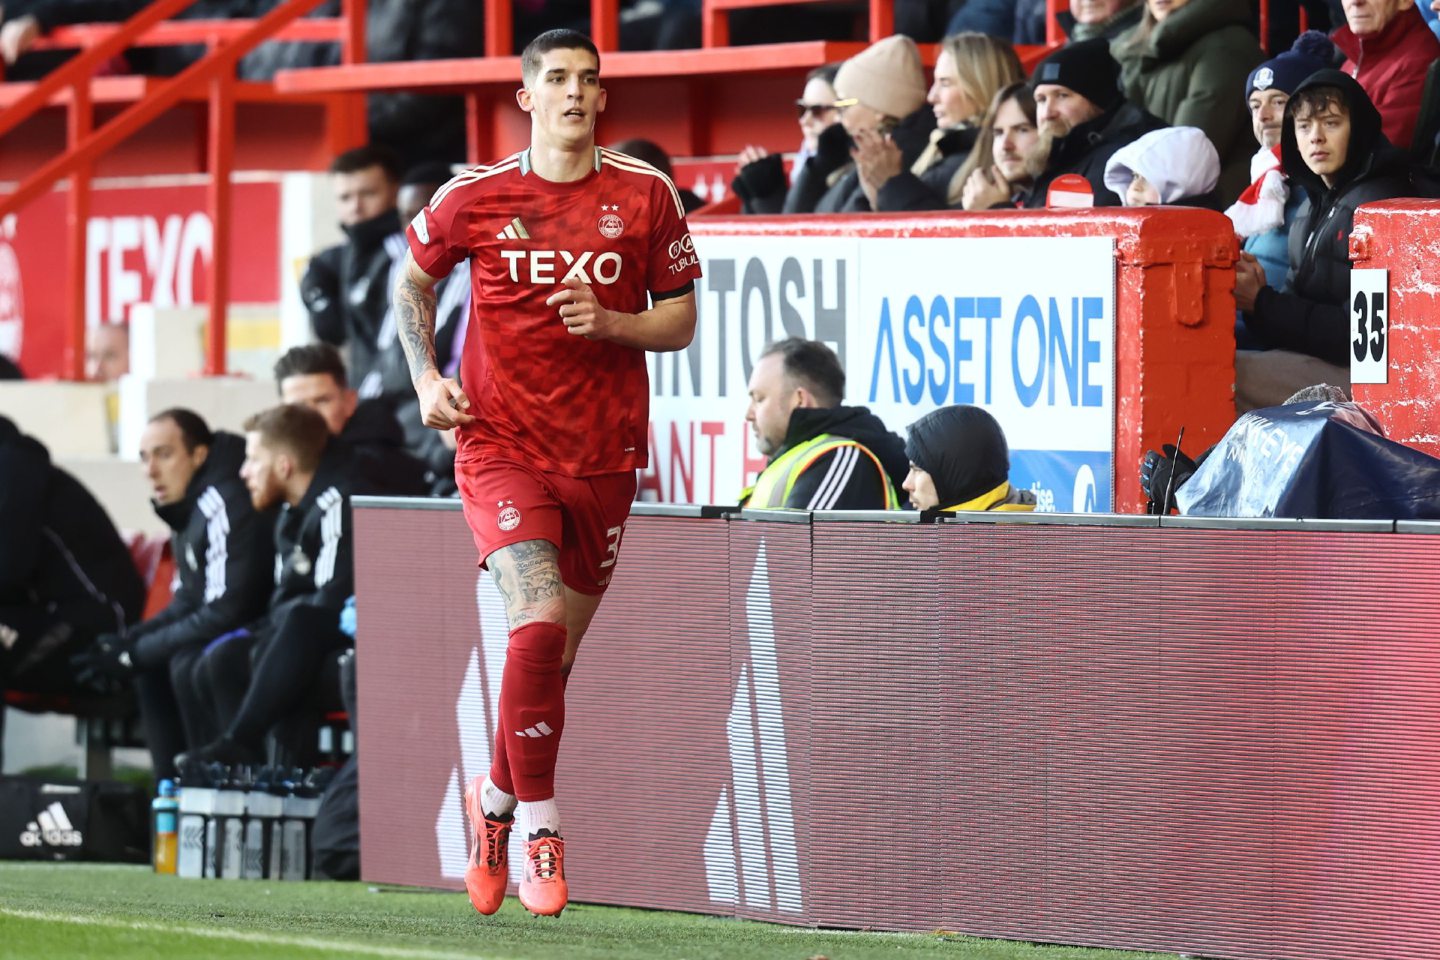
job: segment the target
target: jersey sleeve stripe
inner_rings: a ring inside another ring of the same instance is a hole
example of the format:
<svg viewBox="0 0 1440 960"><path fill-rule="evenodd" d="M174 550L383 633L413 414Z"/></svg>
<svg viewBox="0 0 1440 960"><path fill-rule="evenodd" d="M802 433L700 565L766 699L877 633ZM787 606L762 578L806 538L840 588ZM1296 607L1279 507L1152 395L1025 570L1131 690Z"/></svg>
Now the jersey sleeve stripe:
<svg viewBox="0 0 1440 960"><path fill-rule="evenodd" d="M659 178L667 187L675 204L677 217L683 219L685 215L684 206L677 189L669 178L653 166L624 154L602 148L602 162L608 163L618 169L629 172L649 175Z"/></svg>
<svg viewBox="0 0 1440 960"><path fill-rule="evenodd" d="M487 178L516 169L520 166L518 154L489 167L477 167L463 172L439 188L431 199L429 205L432 211L436 210L439 206L453 191L459 187L477 183Z"/></svg>

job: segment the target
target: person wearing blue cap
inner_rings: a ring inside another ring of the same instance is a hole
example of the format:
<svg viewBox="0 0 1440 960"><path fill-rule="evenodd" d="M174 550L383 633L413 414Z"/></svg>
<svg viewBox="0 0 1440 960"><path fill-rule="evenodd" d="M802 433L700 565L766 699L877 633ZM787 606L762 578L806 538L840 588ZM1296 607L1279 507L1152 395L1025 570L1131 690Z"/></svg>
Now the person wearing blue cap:
<svg viewBox="0 0 1440 960"><path fill-rule="evenodd" d="M1307 77L1334 64L1337 51L1327 36L1319 31L1307 31L1285 52L1258 65L1247 78L1245 96L1254 135L1260 146L1250 165L1251 185L1227 211L1243 241L1242 250L1262 266L1268 286L1282 290L1289 267L1288 232L1304 199L1303 191L1292 190L1280 167L1280 138L1285 108L1290 96ZM1241 348L1252 346L1243 327L1236 329Z"/></svg>

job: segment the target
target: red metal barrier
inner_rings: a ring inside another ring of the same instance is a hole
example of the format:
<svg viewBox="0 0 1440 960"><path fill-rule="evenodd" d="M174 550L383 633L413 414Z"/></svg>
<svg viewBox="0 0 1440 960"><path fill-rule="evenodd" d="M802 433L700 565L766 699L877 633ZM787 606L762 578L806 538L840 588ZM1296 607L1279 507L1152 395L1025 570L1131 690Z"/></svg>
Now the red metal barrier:
<svg viewBox="0 0 1440 960"><path fill-rule="evenodd" d="M1201 450L1218 441L1234 419L1233 265L1237 250L1232 223L1222 215L1205 210L1156 207L1142 209L926 214L904 217L883 215L788 218L760 217L694 222L697 250L704 260L706 236L793 237L797 254L804 254L809 237L895 237L898 246L913 238L1107 237L1115 239L1115 298L1114 511L1140 513L1145 505L1137 467L1145 451L1173 441L1184 426L1186 449ZM1015 277L1045 272L1045 263L1013 263ZM726 321L704 314L711 301L702 293L702 325ZM965 263L955 263L955 278L966 279Z"/></svg>
<svg viewBox="0 0 1440 960"><path fill-rule="evenodd" d="M1440 342L1440 281L1435 268L1440 262L1440 201L1399 200L1367 205L1357 212L1350 250L1355 266L1389 270L1389 383L1376 385L1356 384L1353 389L1354 398L1378 417L1390 438L1440 458Z"/></svg>
<svg viewBox="0 0 1440 960"><path fill-rule="evenodd" d="M567 868L575 900L734 915L801 925L926 930L1256 960L1440 957L1440 757L1432 747L1440 730L1440 638L1431 612L1440 538L1383 524L1212 523L1131 518L1080 526L1013 518L943 525L632 516L614 583L582 648L569 689L558 789L569 841ZM460 786L488 768L495 699L507 636L502 602L486 576L477 585L473 542L458 510L360 506L356 511L362 878L459 890L467 862ZM1360 607L1336 598L1334 570L1383 569ZM423 541L433 556L426 570L396 567L392 557ZM632 816L614 817L617 770Z"/></svg>

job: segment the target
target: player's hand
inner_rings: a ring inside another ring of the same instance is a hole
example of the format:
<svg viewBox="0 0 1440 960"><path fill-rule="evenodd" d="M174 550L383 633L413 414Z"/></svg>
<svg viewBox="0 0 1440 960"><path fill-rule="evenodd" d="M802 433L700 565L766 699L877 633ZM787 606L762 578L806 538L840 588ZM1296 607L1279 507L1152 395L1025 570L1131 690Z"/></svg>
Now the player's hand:
<svg viewBox="0 0 1440 960"><path fill-rule="evenodd" d="M607 336L614 322L614 315L599 303L590 286L573 277L564 281L564 288L547 299L547 305L558 307L559 314L569 333L591 339L601 339Z"/></svg>
<svg viewBox="0 0 1440 960"><path fill-rule="evenodd" d="M448 430L474 421L475 417L467 413L471 403L456 379L442 378L437 371L431 370L414 384L419 398L423 424L436 430Z"/></svg>

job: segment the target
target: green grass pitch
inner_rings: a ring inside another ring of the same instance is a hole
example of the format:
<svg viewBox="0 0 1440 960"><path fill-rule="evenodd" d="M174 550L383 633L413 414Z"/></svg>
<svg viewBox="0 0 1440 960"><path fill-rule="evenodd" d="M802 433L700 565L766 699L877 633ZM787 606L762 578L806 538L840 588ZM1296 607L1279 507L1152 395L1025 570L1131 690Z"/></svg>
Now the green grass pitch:
<svg viewBox="0 0 1440 960"><path fill-rule="evenodd" d="M512 898L494 918L475 915L463 893L438 893L351 883L281 883L179 879L154 875L146 867L0 862L0 955L10 960L103 960L211 958L395 958L399 960L591 960L595 958L793 960L867 960L871 958L944 958L954 960L1173 960L1173 956L983 940L949 934L886 934L821 931L669 912L572 905L557 919L531 917Z"/></svg>

